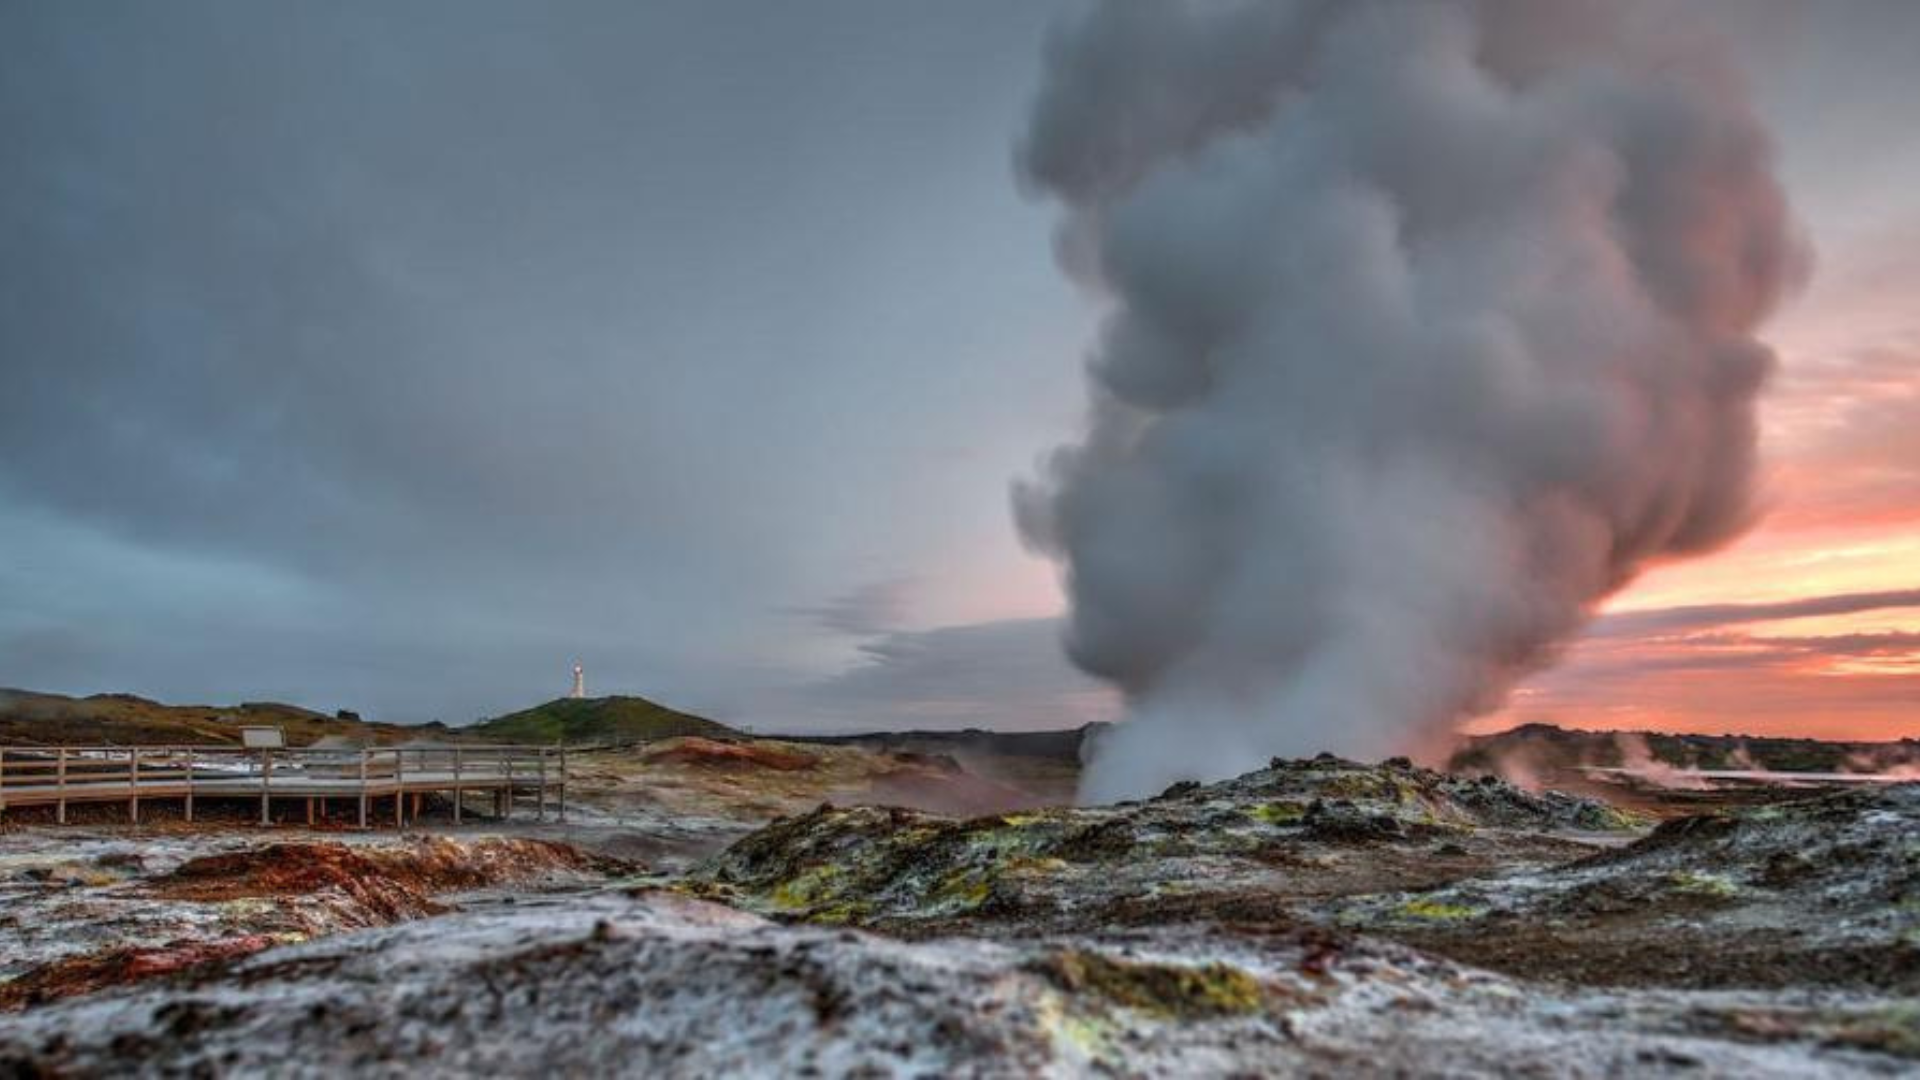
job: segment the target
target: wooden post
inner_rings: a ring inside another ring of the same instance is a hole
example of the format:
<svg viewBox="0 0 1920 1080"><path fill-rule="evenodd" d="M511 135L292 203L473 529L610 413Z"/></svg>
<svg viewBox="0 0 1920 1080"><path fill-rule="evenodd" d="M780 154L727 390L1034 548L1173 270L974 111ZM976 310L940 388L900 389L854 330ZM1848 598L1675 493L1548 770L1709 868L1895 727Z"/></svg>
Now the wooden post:
<svg viewBox="0 0 1920 1080"><path fill-rule="evenodd" d="M263 748L261 752L262 767L261 778L262 782L261 803L261 825L266 826L271 825L270 810L270 783L272 768L272 750Z"/></svg>
<svg viewBox="0 0 1920 1080"><path fill-rule="evenodd" d="M559 782L558 789L558 816L560 821L564 823L567 819L567 783L568 779L566 753L566 746L562 742L558 749Z"/></svg>
<svg viewBox="0 0 1920 1080"><path fill-rule="evenodd" d="M66 791L67 781L67 750L63 747L57 751L56 773L57 781L57 823L66 825L67 819Z"/></svg>
<svg viewBox="0 0 1920 1080"><path fill-rule="evenodd" d="M361 752L359 766L358 819L358 829L365 831L368 827L368 760L372 751L364 746Z"/></svg>
<svg viewBox="0 0 1920 1080"><path fill-rule="evenodd" d="M463 794L461 782L462 776L462 749L456 745L453 750L453 820L456 825L461 824Z"/></svg>
<svg viewBox="0 0 1920 1080"><path fill-rule="evenodd" d="M129 806L130 822L137 825L139 821L139 774L140 752L138 747L131 747L129 751L129 772L130 786L129 793L130 801Z"/></svg>
<svg viewBox="0 0 1920 1080"><path fill-rule="evenodd" d="M395 784L394 803L396 818L396 831L403 831L405 826L404 815L404 763L403 750L395 749Z"/></svg>
<svg viewBox="0 0 1920 1080"><path fill-rule="evenodd" d="M546 779L546 751L544 747L539 751L536 789L536 820L545 820L547 786Z"/></svg>
<svg viewBox="0 0 1920 1080"><path fill-rule="evenodd" d="M3 814L6 807L5 784L5 751L4 747L0 747L0 814Z"/></svg>
<svg viewBox="0 0 1920 1080"><path fill-rule="evenodd" d="M185 751L185 783L184 818L187 823L192 823L194 816L194 776L196 760L193 750L189 747Z"/></svg>
<svg viewBox="0 0 1920 1080"><path fill-rule="evenodd" d="M307 825L310 829L316 825L316 814L315 797L310 795L306 798L306 809Z"/></svg>

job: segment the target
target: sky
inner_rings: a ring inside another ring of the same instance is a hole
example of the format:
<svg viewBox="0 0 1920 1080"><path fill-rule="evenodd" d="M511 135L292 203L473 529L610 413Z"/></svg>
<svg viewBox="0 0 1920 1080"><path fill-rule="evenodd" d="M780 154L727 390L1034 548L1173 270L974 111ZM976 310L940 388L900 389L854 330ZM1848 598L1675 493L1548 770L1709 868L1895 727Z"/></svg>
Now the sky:
<svg viewBox="0 0 1920 1080"><path fill-rule="evenodd" d="M1082 365L1100 311L1055 266L1054 210L1015 182L1012 150L1039 80L1040 41L1061 7L1027 2L770 3L53 3L0 0L0 686L68 693L127 691L172 701L282 700L396 720L464 722L563 694L577 658L594 693L635 693L762 730L1068 725L1115 715L1115 699L1061 657L1055 570L1016 540L1008 486L1082 425ZM1654 570L1614 599L1581 642L1477 729L1519 722L1882 738L1920 735L1920 305L1920 135L1912 127L1920 5L1852 0L1835 4L1739 3L1715 9L1741 50L1815 259L1809 282L1766 331L1784 363L1762 409L1767 515L1731 548Z"/></svg>

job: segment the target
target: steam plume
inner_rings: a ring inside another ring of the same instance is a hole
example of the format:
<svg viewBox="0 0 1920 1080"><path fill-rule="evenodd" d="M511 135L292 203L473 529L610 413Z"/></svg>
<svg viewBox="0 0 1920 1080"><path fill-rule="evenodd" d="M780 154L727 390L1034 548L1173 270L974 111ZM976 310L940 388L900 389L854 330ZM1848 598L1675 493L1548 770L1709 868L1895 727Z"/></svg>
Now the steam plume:
<svg viewBox="0 0 1920 1080"><path fill-rule="evenodd" d="M1027 181L1065 206L1058 244L1063 268L1110 303L1090 364L1091 425L1014 492L1023 537L1064 564L1072 608L1066 644L1075 662L1124 691L1132 714L1092 761L1083 795L1101 800L1150 792L1175 779L1229 776L1275 754L1328 750L1369 757L1424 748L1460 718L1496 707L1516 678L1546 663L1597 603L1651 561L1714 548L1749 524L1755 400L1774 360L1753 335L1800 265L1768 143L1737 75L1709 41L1619 2L1336 2L1108 3L1056 31L1019 163Z"/></svg>

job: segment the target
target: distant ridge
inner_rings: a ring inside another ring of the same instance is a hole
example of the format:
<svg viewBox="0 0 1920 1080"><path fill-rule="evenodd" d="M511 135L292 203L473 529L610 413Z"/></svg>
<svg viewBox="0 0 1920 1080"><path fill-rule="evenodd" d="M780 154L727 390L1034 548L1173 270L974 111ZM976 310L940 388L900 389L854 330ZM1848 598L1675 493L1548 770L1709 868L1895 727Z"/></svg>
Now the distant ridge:
<svg viewBox="0 0 1920 1080"><path fill-rule="evenodd" d="M678 711L636 695L579 699L561 698L521 711L482 721L466 729L465 733L493 741L543 744L558 742L576 743L589 742L625 743L691 735L713 738L738 735L734 729L715 721Z"/></svg>
<svg viewBox="0 0 1920 1080"><path fill-rule="evenodd" d="M1082 760L1083 744L1104 735L1111 725L1104 722L1093 722L1075 728L1028 731L1006 731L982 729L877 731L836 734L792 734L779 736L787 741L818 744L863 746L872 749L903 749L926 753L950 753L958 751L971 751L1009 756L1053 759L1076 764Z"/></svg>
<svg viewBox="0 0 1920 1080"><path fill-rule="evenodd" d="M364 722L351 714L332 716L297 706L271 702L247 702L232 706L170 705L125 693L101 693L82 698L0 687L0 745L153 745L157 744L212 745L239 744L241 726L264 725L284 728L290 745L301 746L325 736L344 736L359 742L388 743L446 734L438 724L420 727Z"/></svg>
<svg viewBox="0 0 1920 1080"><path fill-rule="evenodd" d="M1878 741L1839 741L1814 738L1736 734L1682 734L1651 731L1593 731L1560 727L1535 722L1492 734L1469 737L1453 755L1448 768L1458 771L1499 773L1509 762L1533 770L1562 770L1586 767L1619 767L1626 764L1626 747L1642 749L1649 761L1676 768L1717 770L1742 769L1781 772L1876 772L1920 764L1920 740Z"/></svg>

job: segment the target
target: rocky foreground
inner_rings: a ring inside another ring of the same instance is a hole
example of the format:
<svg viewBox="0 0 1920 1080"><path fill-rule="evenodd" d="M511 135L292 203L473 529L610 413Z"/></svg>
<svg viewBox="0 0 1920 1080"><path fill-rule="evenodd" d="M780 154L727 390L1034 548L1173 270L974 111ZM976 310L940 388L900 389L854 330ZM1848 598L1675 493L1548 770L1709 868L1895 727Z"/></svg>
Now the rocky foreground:
<svg viewBox="0 0 1920 1080"><path fill-rule="evenodd" d="M1897 1060L1854 1048L1887 1022L1870 1007L1809 998L1785 1015L1765 995L1578 992L1554 994L1384 942L1164 931L997 942L968 939L914 943L847 931L782 926L718 905L656 894L638 898L602 897L554 908L469 913L288 948L120 994L67 1002L21 1015L0 1027L0 1066L13 1074L572 1075L957 1076L1275 1074L1338 1076L1385 1074L1645 1075L1678 1070L1732 1076L1895 1075ZM1743 1027L1753 1015L1766 1015L1768 1028Z"/></svg>
<svg viewBox="0 0 1920 1080"><path fill-rule="evenodd" d="M231 953L214 952L103 988L67 981L52 993L45 972L112 946L103 941L0 975L0 1075L243 1073L766 1075L1123 1075L1289 1073L1305 1075L1908 1075L1920 1070L1920 785L1854 791L1659 825L1587 801L1389 763L1371 767L1328 758L1283 762L1220 785L1182 785L1153 800L1110 807L1028 810L967 819L867 806L818 809L779 820L684 871L652 874L555 846L483 849L528 839L460 840L333 851L322 879L257 909L355 913ZM242 901L263 860L242 850L146 868L131 880L68 888L118 905L122 921L188 909L237 937L263 926ZM477 885L439 859L513 867ZM0 937L30 943L34 918L15 905Z"/></svg>

